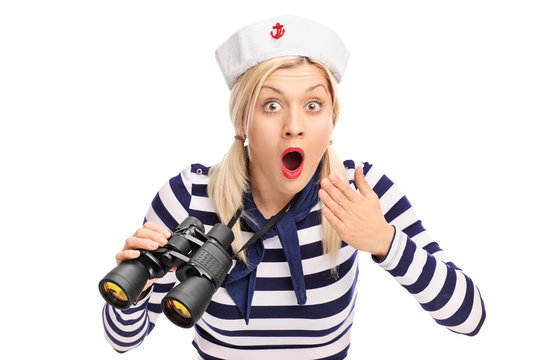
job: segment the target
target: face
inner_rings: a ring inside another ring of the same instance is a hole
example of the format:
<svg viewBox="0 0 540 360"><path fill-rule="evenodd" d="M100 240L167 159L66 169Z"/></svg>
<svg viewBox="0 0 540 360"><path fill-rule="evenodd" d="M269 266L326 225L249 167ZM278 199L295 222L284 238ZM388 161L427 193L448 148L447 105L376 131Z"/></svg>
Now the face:
<svg viewBox="0 0 540 360"><path fill-rule="evenodd" d="M304 64L292 68L278 69L271 74L263 84L255 106L253 119L247 130L250 175L253 187L266 191L272 191L278 195L289 196L302 190L310 180L329 144L333 128L332 110L332 98L326 79L316 66L309 64Z"/></svg>

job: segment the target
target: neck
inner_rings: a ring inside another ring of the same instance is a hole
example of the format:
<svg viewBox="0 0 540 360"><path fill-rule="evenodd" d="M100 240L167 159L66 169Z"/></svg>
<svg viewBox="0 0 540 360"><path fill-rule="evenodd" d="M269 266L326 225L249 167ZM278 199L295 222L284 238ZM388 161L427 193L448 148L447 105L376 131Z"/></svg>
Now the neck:
<svg viewBox="0 0 540 360"><path fill-rule="evenodd" d="M253 199L258 209L265 218L269 219L280 211L294 196L293 194L286 198L273 198L261 196L261 194L259 194L254 190L252 190Z"/></svg>
<svg viewBox="0 0 540 360"><path fill-rule="evenodd" d="M257 176L250 176L251 180L251 188L253 199L259 211L267 220L280 211L295 195L295 193L286 193L279 189L274 188L268 183L267 183L264 178L259 180Z"/></svg>

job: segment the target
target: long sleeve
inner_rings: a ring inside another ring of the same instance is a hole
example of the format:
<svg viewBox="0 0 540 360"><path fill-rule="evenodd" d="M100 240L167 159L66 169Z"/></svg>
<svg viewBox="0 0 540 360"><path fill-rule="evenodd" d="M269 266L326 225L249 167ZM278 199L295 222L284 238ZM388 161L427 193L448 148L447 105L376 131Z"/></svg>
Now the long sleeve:
<svg viewBox="0 0 540 360"><path fill-rule="evenodd" d="M106 339L117 352L125 352L140 345L144 339L153 329L161 313L161 300L174 286L176 282L175 272L170 272L162 278L156 281L152 286L149 294L135 305L126 310L119 310L106 303L103 309L102 316ZM197 204L192 204L193 192L201 192L200 186L193 185L193 180L199 176L196 171L202 167L193 165L183 170L179 175L170 179L159 191L153 200L145 216L145 221L151 221L167 227L170 231L174 230L179 223L189 215L193 215L203 219L205 223L215 219L202 216L193 207L197 208ZM205 167L204 172L208 172Z"/></svg>
<svg viewBox="0 0 540 360"><path fill-rule="evenodd" d="M470 278L452 262L448 260L439 245L432 240L414 212L410 203L389 178L368 163L364 163L364 174L368 183L378 196L386 221L396 229L390 249L386 257L381 261L375 258L372 259L396 279L419 303L432 317L438 324L442 325L455 332L471 336L476 335L484 322L486 314L484 303L479 290Z"/></svg>
<svg viewBox="0 0 540 360"><path fill-rule="evenodd" d="M149 294L135 305L126 310L119 310L106 303L103 309L102 315L106 339L116 351L122 353L132 349L141 344L146 336L152 331L161 312L161 300L170 289L174 286L176 279L174 272L170 272L153 284Z"/></svg>

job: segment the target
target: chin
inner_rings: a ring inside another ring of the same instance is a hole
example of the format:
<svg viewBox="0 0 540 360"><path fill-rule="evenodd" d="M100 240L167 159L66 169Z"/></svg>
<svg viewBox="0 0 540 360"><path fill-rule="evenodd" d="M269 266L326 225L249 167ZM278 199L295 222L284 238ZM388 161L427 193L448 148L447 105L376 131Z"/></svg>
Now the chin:
<svg viewBox="0 0 540 360"><path fill-rule="evenodd" d="M316 170L316 166L312 167L308 165L308 168L303 168L301 173L298 177L294 178L288 178L283 172L281 175L283 181L282 182L284 185L284 189L288 193L293 193L295 194L301 191L308 183Z"/></svg>

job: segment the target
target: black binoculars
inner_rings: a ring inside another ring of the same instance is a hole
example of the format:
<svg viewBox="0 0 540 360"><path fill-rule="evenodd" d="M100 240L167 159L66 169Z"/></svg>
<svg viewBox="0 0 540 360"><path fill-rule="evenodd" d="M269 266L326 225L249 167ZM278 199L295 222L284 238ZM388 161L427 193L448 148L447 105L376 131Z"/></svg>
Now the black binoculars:
<svg viewBox="0 0 540 360"><path fill-rule="evenodd" d="M196 218L189 216L175 230L165 246L153 251L139 250L141 254L138 258L125 261L110 271L99 283L99 290L104 299L111 305L119 309L126 309L135 304L148 280L163 277L173 266L177 267L176 276L180 283L171 290L162 300L161 307L166 316L176 325L186 328L192 327L200 318L208 306L213 295L225 278L232 265L232 257L227 250L235 237L229 227L221 223L215 224L205 235L203 223Z"/></svg>

